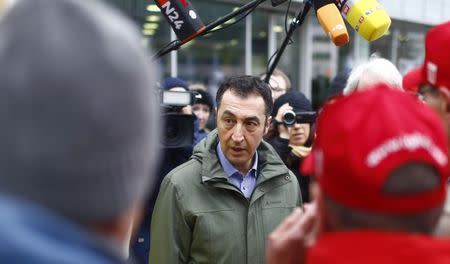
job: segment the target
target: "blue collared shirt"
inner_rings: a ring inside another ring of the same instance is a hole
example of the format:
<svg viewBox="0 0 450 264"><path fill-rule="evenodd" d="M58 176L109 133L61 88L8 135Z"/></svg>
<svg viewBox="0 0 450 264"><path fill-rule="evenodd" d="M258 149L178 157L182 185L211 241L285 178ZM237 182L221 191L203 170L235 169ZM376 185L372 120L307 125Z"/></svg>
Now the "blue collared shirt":
<svg viewBox="0 0 450 264"><path fill-rule="evenodd" d="M252 167L249 171L245 176L240 173L228 160L225 156L221 148L219 143L216 148L220 162L225 172L229 176L229 181L239 189L240 189L246 198L250 198L255 187L256 183L257 172L258 158L258 154L259 153L255 152L255 159Z"/></svg>

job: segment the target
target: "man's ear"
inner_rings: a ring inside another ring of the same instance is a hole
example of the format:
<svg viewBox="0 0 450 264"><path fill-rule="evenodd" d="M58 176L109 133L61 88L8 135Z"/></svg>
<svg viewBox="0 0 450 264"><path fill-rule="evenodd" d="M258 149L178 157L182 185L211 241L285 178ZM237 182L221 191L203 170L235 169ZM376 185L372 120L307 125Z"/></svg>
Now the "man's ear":
<svg viewBox="0 0 450 264"><path fill-rule="evenodd" d="M266 135L267 134L269 129L272 122L272 118L270 115L266 120L266 121L264 129L264 135Z"/></svg>

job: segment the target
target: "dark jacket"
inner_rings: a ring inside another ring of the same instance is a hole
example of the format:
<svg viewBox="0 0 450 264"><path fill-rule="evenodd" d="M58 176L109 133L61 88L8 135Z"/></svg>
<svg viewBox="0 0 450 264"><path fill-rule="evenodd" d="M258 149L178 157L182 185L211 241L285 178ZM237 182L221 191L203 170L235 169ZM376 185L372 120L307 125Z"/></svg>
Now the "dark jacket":
<svg viewBox="0 0 450 264"><path fill-rule="evenodd" d="M112 241L94 235L85 228L39 205L9 197L0 195L0 257L1 263L22 263L45 264L77 264L81 263L104 264L126 263L124 256L120 256L122 249L119 245L115 245Z"/></svg>
<svg viewBox="0 0 450 264"><path fill-rule="evenodd" d="M202 141L195 147L193 155L189 161L176 168L167 175L162 183L152 218L151 233L150 263L264 263L265 242L267 237L295 207L301 205L301 195L296 177L289 171L269 144L262 142L258 148L258 172L255 189L250 199L245 198L242 192L230 182L222 167L216 154L216 147L218 143L217 130L214 130Z"/></svg>
<svg viewBox="0 0 450 264"><path fill-rule="evenodd" d="M277 136L272 138L268 141L273 147L285 164L296 176L300 186L302 197L303 202L309 202L310 200L309 190L310 178L309 176L302 175L299 170L299 166L300 166L303 160L292 153L292 149L289 145L289 140L281 138Z"/></svg>

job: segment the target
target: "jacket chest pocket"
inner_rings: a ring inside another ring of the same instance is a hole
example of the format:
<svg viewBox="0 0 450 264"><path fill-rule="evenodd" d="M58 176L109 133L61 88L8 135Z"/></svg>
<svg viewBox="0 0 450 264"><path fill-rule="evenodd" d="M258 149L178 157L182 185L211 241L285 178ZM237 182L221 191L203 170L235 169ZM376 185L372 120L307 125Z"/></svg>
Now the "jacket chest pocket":
<svg viewBox="0 0 450 264"><path fill-rule="evenodd" d="M237 258L240 252L245 246L245 234L242 230L242 226L246 226L242 223L242 218L236 210L230 209L221 210L206 212L199 212L195 214L195 224L193 228L193 233L191 247L191 256L199 263L238 263L243 261Z"/></svg>
<svg viewBox="0 0 450 264"><path fill-rule="evenodd" d="M294 199L289 199L286 195L281 193L280 195L269 195L265 196L261 202L261 209L263 225L264 230L264 234L266 238L294 209L296 206Z"/></svg>

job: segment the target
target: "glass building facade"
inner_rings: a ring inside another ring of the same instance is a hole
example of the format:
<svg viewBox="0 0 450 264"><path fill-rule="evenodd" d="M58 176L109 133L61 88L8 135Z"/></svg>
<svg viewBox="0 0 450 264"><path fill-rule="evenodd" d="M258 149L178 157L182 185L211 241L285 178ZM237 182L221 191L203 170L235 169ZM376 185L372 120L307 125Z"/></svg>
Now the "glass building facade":
<svg viewBox="0 0 450 264"><path fill-rule="evenodd" d="M223 25L221 30L195 39L185 45L175 52L170 53L158 59L163 71L164 76L178 76L192 83L203 83L213 95L220 82L227 76L247 74L258 75L266 71L268 61L281 44L286 34L286 27L302 8L303 4L298 1L292 1L287 17L286 12L289 0L278 7L272 7L270 1L266 1L239 22L236 17ZM424 47L423 42L425 33L431 26L394 19L389 32L379 40L369 43L362 39L348 26L351 42L343 47L337 48L328 39L311 10L304 24L295 31L292 42L286 49L277 67L289 74L294 88L302 91L318 105L327 96L330 79L346 67L352 67L368 58L373 53L390 60L397 65L403 74L423 61ZM153 1L135 0L106 0L114 4L134 19L141 29L144 44L153 48L153 53L177 38ZM203 22L207 24L231 12L249 1L223 0L191 0Z"/></svg>

